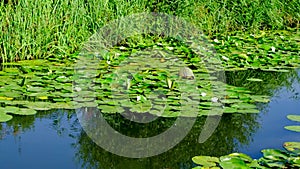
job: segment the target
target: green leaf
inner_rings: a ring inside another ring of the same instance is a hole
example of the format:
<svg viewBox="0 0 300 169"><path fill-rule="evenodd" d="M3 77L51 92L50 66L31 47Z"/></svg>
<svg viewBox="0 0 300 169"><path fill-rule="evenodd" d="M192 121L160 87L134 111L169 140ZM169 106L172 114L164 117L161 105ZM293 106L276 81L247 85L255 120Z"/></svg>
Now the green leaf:
<svg viewBox="0 0 300 169"><path fill-rule="evenodd" d="M0 110L0 122L6 122L12 119L13 117L12 116L7 114L2 110Z"/></svg>
<svg viewBox="0 0 300 169"><path fill-rule="evenodd" d="M220 161L220 166L224 169L250 169L242 159L234 157L235 158L233 158L229 156L222 156L221 158L220 156L221 163Z"/></svg>
<svg viewBox="0 0 300 169"><path fill-rule="evenodd" d="M285 142L283 145L286 150L291 151L300 151L300 142Z"/></svg>
<svg viewBox="0 0 300 169"><path fill-rule="evenodd" d="M265 149L260 152L262 152L264 157L267 159L274 160L278 160L287 159L288 157L283 151L274 149Z"/></svg>
<svg viewBox="0 0 300 169"><path fill-rule="evenodd" d="M241 109L254 109L257 107L253 104L245 103L236 103L234 104L230 107Z"/></svg>
<svg viewBox="0 0 300 169"><path fill-rule="evenodd" d="M250 96L250 98L256 102L268 103L270 100L268 96L254 95Z"/></svg>
<svg viewBox="0 0 300 169"><path fill-rule="evenodd" d="M294 125L292 126L286 126L284 127L285 129L297 132L300 132L300 126Z"/></svg>
<svg viewBox="0 0 300 169"><path fill-rule="evenodd" d="M200 165L204 167L211 167L216 166L216 163L219 163L219 159L215 157L207 156L196 156L192 158L192 161L196 164Z"/></svg>
<svg viewBox="0 0 300 169"><path fill-rule="evenodd" d="M225 113L234 113L239 111L235 108L229 107L225 107L224 112Z"/></svg>
<svg viewBox="0 0 300 169"><path fill-rule="evenodd" d="M262 79L254 78L249 78L246 80L250 81L259 82L264 81Z"/></svg>
<svg viewBox="0 0 300 169"><path fill-rule="evenodd" d="M253 159L249 156L245 154L241 153L233 153L228 155L231 157L236 157L242 159L244 161L251 162Z"/></svg>
<svg viewBox="0 0 300 169"><path fill-rule="evenodd" d="M20 108L19 110L13 113L13 114L22 115L33 115L37 113L37 111L33 109Z"/></svg>
<svg viewBox="0 0 300 169"><path fill-rule="evenodd" d="M287 117L288 119L293 121L300 122L300 115L287 115Z"/></svg>
<svg viewBox="0 0 300 169"><path fill-rule="evenodd" d="M243 113L258 113L261 112L257 109L241 109L240 111L240 109L236 112Z"/></svg>

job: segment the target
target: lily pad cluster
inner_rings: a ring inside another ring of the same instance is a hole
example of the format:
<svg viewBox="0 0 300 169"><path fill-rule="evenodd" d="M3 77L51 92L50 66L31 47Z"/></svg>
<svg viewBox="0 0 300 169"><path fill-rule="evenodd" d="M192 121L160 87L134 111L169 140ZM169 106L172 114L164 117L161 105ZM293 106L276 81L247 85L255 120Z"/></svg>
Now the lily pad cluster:
<svg viewBox="0 0 300 169"><path fill-rule="evenodd" d="M85 59L79 64L77 73L79 76L77 81L79 92L85 96L79 97L81 101L87 101L91 100L93 104L97 103L100 110L105 113L122 113L130 111L136 113L148 113L165 117L192 116L195 112L195 105L199 116L204 115L213 115L225 113L258 113L255 104L257 102L269 102L269 96L263 96L255 95L245 88L228 85L217 77L212 74L218 71L207 68L210 64L204 64L202 58L194 53L186 45L171 39L167 42L160 39L152 40L145 38L142 40L138 39L129 39L111 50L104 53L91 53L83 54ZM182 79L178 76L179 70L184 66L191 68L195 76L195 80ZM85 84L90 84L93 88L94 94L91 93L91 89ZM205 61L214 63L214 58ZM194 106L185 106L184 103ZM97 97L95 101L91 98ZM181 96L184 93L186 97Z"/></svg>
<svg viewBox="0 0 300 169"><path fill-rule="evenodd" d="M262 150L263 156L259 159L253 159L249 156L245 154L241 153L234 153L227 155L219 157L203 156L196 156L192 158L193 162L198 165L192 169L230 169L247 169L254 168L258 169L277 168L284 168L295 169L300 167L300 159L299 155L300 155L299 149L300 147L299 143L295 142L288 142L283 145L287 150L267 149Z"/></svg>
<svg viewBox="0 0 300 169"><path fill-rule="evenodd" d="M257 69L265 71L272 71L283 72L291 68L300 67L299 48L300 50L300 34L298 30L282 31L279 30L275 31L261 31L254 34L249 34L242 32L234 32L226 36L217 35L210 41L216 46L214 46L218 54L219 58L221 58L227 70Z"/></svg>
<svg viewBox="0 0 300 169"><path fill-rule="evenodd" d="M73 69L70 63L50 62L46 60L33 60L31 61L19 61L21 62L7 64L0 73L0 103L1 107L0 114L0 121L2 122L10 120L12 118L11 114L24 115L30 115L35 114L37 110L46 110L62 108L65 109L71 109L74 107L71 103L72 99L74 96L72 92L72 85Z"/></svg>
<svg viewBox="0 0 300 169"><path fill-rule="evenodd" d="M174 38L166 38L159 36L142 35L128 38L107 51L101 51L97 53L83 54L93 58L90 63L95 65L85 70L84 63L74 76L74 63L79 61L75 59L62 61L57 59L26 61L6 64L0 74L0 103L2 108L13 106L20 109L41 110L46 110L59 108L68 109L83 107L98 107L104 113L122 113L130 111L136 113L148 113L165 117L174 117L181 115L191 116L195 108L199 110L198 115L210 115L226 113L259 113L254 103L261 102L269 102L269 97L254 94L246 88L227 85L225 80L219 78L218 73L223 70L222 66L227 70L235 71L249 68L270 71L288 71L281 69L299 66L298 50L299 44L298 32L292 39L286 32L277 32L270 37L262 34L246 36L238 33L224 37L216 37L212 42L219 58L211 57L211 46L203 44L200 55L192 50L199 47L191 41L183 42ZM191 69L195 76L195 80L181 80L177 73L183 66ZM8 121L15 112L8 112L3 110L1 114L2 121ZM152 65L146 60L137 62L136 58L151 58ZM247 78L248 81L259 82L263 80L256 78ZM266 45L276 43L267 50ZM289 48L283 45L289 40ZM215 64L222 59L223 65ZM73 83L82 84L74 88ZM157 64L160 67L152 67ZM81 77L79 72L83 71Z"/></svg>

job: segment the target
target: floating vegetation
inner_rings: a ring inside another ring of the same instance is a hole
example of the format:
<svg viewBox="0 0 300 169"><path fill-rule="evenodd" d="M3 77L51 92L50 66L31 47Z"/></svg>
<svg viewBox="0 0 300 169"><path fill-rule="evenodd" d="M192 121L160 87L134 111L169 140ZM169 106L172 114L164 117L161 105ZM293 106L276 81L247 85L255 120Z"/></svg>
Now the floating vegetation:
<svg viewBox="0 0 300 169"><path fill-rule="evenodd" d="M284 128L291 131L300 132L300 125L293 125L289 126L285 126ZM288 115L287 118L292 121L299 122L300 122L300 115Z"/></svg>
<svg viewBox="0 0 300 169"><path fill-rule="evenodd" d="M122 113L128 110L137 113L148 113L164 117L193 116L193 112L197 107L198 116L228 113L259 113L255 105L257 102L266 103L270 101L269 96L261 95L252 92L248 88L225 84L217 75L222 69L213 63L219 62L217 58L200 56L187 46L192 46L171 38L166 38L143 35L126 39L104 54L95 53L87 54L86 58L90 57L89 65L93 65L88 69L89 73L85 70L84 63L79 63L83 67L74 72L74 60L62 60L51 57L46 60L29 60L4 64L0 73L0 103L2 108L1 115L1 122L12 119L13 112L8 113L4 111L5 107L14 106L24 111L13 111L17 114L35 114L31 111L49 110L54 108L73 109L86 106L97 107L104 113ZM218 37L219 40L212 41L218 53L217 55L222 61L226 71L234 71L250 69L257 69L265 71L275 71L285 74L291 68L299 66L298 49L299 45L297 37L289 39L292 47L286 48L281 46L287 41L281 38L253 35L244 35L237 33L227 37ZM265 79L250 75L244 80L250 83L264 83ZM280 36L287 36L288 32L276 32ZM74 82L81 85L74 86ZM277 45L268 44L273 42ZM202 64L205 59L206 64Z"/></svg>
<svg viewBox="0 0 300 169"><path fill-rule="evenodd" d="M287 149L285 150L269 149L265 149L261 151L264 156L259 159L253 159L249 156L245 154L241 153L234 153L216 158L218 157L202 156L196 156L192 158L193 162L199 166L192 168L195 169L207 168L212 169L228 169L237 168L241 169L256 168L295 168L295 169L300 167L299 153L300 143L298 142L286 142L283 146Z"/></svg>
<svg viewBox="0 0 300 169"><path fill-rule="evenodd" d="M299 31L282 31L279 30L275 31L261 31L256 34L248 34L244 32L234 32L227 36L216 36L214 40L210 40L214 45L219 57L226 66L226 70L231 71L239 70L244 69L258 69L263 71L282 72L288 72L288 69L295 67L300 67L299 50L300 46L299 39L300 36Z"/></svg>

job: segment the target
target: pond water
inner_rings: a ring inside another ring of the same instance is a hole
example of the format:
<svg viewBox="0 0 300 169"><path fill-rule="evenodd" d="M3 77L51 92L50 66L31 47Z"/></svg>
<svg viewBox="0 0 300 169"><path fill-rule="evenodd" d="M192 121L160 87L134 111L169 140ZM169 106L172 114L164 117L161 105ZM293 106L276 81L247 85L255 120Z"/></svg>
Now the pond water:
<svg viewBox="0 0 300 169"><path fill-rule="evenodd" d="M0 124L0 160L1 168L7 169L28 168L34 169L39 168L107 168L183 168L192 168L193 164L191 158L197 155L206 155L219 156L235 152L242 152L248 154L255 159L261 156L260 149L273 148L283 149L282 144L286 141L300 141L300 137L299 133L285 130L283 126L296 124L285 117L289 114L299 114L300 106L300 84L299 80L300 74L300 70L293 73L281 73L248 71L240 72L226 72L227 83L237 86L242 86L247 87L257 94L271 95L271 102L257 105L260 111L260 114L223 114L221 121L213 135L207 141L202 144L198 143L198 138L205 119L204 117L199 117L191 131L179 144L172 149L162 154L153 157L137 159L126 158L112 154L97 146L87 135L82 128L78 120L74 111L60 110L44 111L40 112L34 116L15 116L10 122ZM119 115L107 115L106 117L111 125L122 133L132 136L144 133L151 135L159 133L173 123L175 119L169 118L159 118L149 124L138 125L127 120L123 120ZM268 79L263 82L253 82L245 83L244 74L250 75L255 78Z"/></svg>

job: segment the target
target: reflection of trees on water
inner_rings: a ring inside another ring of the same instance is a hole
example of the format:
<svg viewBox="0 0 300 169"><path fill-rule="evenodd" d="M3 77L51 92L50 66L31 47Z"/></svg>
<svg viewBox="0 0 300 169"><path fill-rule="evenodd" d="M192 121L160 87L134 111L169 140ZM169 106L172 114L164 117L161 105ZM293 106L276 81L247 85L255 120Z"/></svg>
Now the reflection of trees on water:
<svg viewBox="0 0 300 169"><path fill-rule="evenodd" d="M293 95L294 99L300 98L299 97L299 93L297 94L298 90L297 92L292 84L300 84L300 69L290 69L290 71L288 72L273 72L254 70L236 71L230 72L226 72L226 82L227 84L239 87L243 87L247 88L251 91L256 95L266 95L274 98L278 96L280 89L285 88L295 94ZM268 104L262 103L258 103L257 106L262 112L268 112L269 106L268 108ZM246 80L249 78L256 78L264 80L261 82L254 82Z"/></svg>
<svg viewBox="0 0 300 169"><path fill-rule="evenodd" d="M35 118L34 116L22 116L14 115L14 116L13 120L11 120L5 123L0 123L0 140L5 138L8 135L12 135L17 136L19 133L24 132L25 132L34 128L34 124Z"/></svg>
<svg viewBox="0 0 300 169"><path fill-rule="evenodd" d="M238 145L246 145L252 141L252 136L259 127L259 123L257 121L259 114L224 114L218 127L214 133L205 143L201 144L198 143L198 137L205 120L205 117L199 117L193 128L186 138L182 142L172 149L160 155L148 158L140 159L131 159L114 155L97 146L83 131L78 138L76 149L78 152L76 156L83 166L87 168L165 168L191 168L191 157L198 155L204 155L219 156L233 152L237 150ZM242 86L248 88L255 94L272 96L283 86L290 88L293 82L296 81L300 82L300 78L296 71L292 71L288 73L268 72L260 72L251 70L249 71L227 72L227 83L236 86ZM110 125L120 132L129 136L144 137L154 135L165 130L162 126L171 126L175 119L159 119L148 125L141 126L140 124L135 124L129 121L122 120L121 116L116 116L108 115L106 118ZM263 80L263 82L252 82L245 80L248 78L258 78ZM258 104L260 109L266 108L266 104Z"/></svg>
<svg viewBox="0 0 300 169"><path fill-rule="evenodd" d="M262 95L266 95L273 96L280 88L285 87L290 90L292 90L293 89L292 84L296 82L300 83L300 70L294 69L290 69L290 71L286 73L287 72L271 72L255 70L235 71L226 72L226 83L230 85L241 87L245 87L249 89L255 94ZM246 80L249 78L256 78L264 80L261 82L253 82Z"/></svg>
<svg viewBox="0 0 300 169"><path fill-rule="evenodd" d="M194 127L184 140L172 149L160 155L152 157L140 159L132 159L118 156L104 150L95 144L87 135L83 130L78 138L77 143L73 147L77 149L76 158L83 166L83 168L163 168L180 168L181 165L184 168L191 168L192 166L191 157L197 155L206 155L221 156L235 151L238 143L244 144L248 144L251 139L252 134L257 130L258 124L255 120L257 116L256 114L245 114L227 115L226 113L223 117L218 127L212 136L205 143L201 144L198 143L198 138L202 128L206 119L205 117L199 117L194 125ZM129 135L133 137L144 137L148 135L156 135L162 132L166 129L162 124L169 126L174 123L174 119L170 118L166 118L158 119L150 124L142 124L143 125L142 129L140 128L141 124L131 122L127 120L120 115L107 115L105 117L108 121L118 119L118 121L109 122L111 126L125 135ZM96 128L94 132L97 132Z"/></svg>

